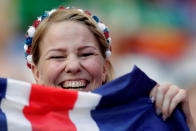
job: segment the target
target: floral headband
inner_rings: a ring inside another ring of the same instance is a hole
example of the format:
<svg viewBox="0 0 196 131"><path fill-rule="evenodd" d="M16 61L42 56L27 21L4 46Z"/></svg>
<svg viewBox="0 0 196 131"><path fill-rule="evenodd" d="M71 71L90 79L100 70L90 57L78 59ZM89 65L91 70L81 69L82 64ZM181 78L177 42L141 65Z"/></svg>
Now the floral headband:
<svg viewBox="0 0 196 131"><path fill-rule="evenodd" d="M34 35L36 30L39 25L44 19L44 18L48 17L53 13L58 10L62 10L63 9L67 10L70 9L74 9L86 14L92 17L97 23L99 29L104 35L107 41L108 47L108 48L105 53L106 53L106 58L109 58L111 55L111 37L109 37L109 32L108 27L103 24L99 19L98 17L87 11L82 10L82 9L66 7L67 8L63 7L59 7L58 9L53 9L50 11L46 11L44 15L40 17L38 17L38 19L34 21L33 25L29 27L28 31L27 29L27 34L25 38L24 49L25 53L25 57L27 61L27 65L30 69L31 68L32 60L31 48Z"/></svg>

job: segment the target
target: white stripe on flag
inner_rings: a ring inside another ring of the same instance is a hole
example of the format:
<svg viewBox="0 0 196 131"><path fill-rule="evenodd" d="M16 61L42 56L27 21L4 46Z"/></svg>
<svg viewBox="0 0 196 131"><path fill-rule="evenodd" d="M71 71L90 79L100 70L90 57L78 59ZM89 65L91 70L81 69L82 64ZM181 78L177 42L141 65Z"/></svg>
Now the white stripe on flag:
<svg viewBox="0 0 196 131"><path fill-rule="evenodd" d="M98 104L102 96L94 93L88 92L80 92L79 90L78 94L78 98L74 106L74 109L70 111L69 110L69 114L70 118L75 125L77 129L77 131L99 131L99 129L96 123L91 116L90 111L91 113L91 110L95 109L95 108Z"/></svg>
<svg viewBox="0 0 196 131"><path fill-rule="evenodd" d="M8 131L31 131L31 125L29 121L27 120L23 114L23 110L24 106L29 105L29 97L31 89L31 84L24 82L8 79L7 86L6 94L5 99L2 100L1 107L3 112L5 113L7 120Z"/></svg>

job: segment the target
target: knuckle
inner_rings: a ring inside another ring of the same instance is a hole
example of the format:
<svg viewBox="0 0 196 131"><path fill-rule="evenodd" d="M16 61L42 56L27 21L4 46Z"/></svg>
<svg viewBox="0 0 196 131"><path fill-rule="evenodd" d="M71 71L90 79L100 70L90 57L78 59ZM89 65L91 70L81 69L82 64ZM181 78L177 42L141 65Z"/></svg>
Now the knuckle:
<svg viewBox="0 0 196 131"><path fill-rule="evenodd" d="M167 82L166 82L162 84L164 85L163 86L169 87L170 85L171 87L171 84Z"/></svg>
<svg viewBox="0 0 196 131"><path fill-rule="evenodd" d="M160 85L157 89L158 92L160 92L164 91L164 86Z"/></svg>
<svg viewBox="0 0 196 131"><path fill-rule="evenodd" d="M180 88L179 87L175 85L171 85L170 88L172 88L174 90L180 90Z"/></svg>
<svg viewBox="0 0 196 131"><path fill-rule="evenodd" d="M182 92L182 97L185 99L183 100L188 100L188 91L184 89L179 90Z"/></svg>
<svg viewBox="0 0 196 131"><path fill-rule="evenodd" d="M184 94L186 96L188 92L186 91L188 90L182 89L179 90L183 93L181 94Z"/></svg>
<svg viewBox="0 0 196 131"><path fill-rule="evenodd" d="M164 84L163 84L159 86L157 90L160 92L164 92L170 87Z"/></svg>

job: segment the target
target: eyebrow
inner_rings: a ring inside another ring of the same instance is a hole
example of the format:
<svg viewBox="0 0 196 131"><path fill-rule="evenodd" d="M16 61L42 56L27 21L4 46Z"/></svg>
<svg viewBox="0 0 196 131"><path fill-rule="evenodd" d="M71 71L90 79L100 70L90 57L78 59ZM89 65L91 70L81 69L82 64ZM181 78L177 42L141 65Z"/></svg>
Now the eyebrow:
<svg viewBox="0 0 196 131"><path fill-rule="evenodd" d="M66 53L68 51L65 49L61 48L57 48L55 49L51 49L46 52L45 56L46 56L51 52L62 52ZM85 46L78 47L80 48L77 50L82 50L90 48L94 48L92 49L97 50L99 49L94 46L89 45L85 45Z"/></svg>
<svg viewBox="0 0 196 131"><path fill-rule="evenodd" d="M55 48L57 49L51 49L46 52L45 56L46 56L51 52L67 52L67 50L65 49L59 48Z"/></svg>
<svg viewBox="0 0 196 131"><path fill-rule="evenodd" d="M96 50L98 50L95 46L87 45L85 46L79 47L79 50L87 49L88 48L92 48Z"/></svg>

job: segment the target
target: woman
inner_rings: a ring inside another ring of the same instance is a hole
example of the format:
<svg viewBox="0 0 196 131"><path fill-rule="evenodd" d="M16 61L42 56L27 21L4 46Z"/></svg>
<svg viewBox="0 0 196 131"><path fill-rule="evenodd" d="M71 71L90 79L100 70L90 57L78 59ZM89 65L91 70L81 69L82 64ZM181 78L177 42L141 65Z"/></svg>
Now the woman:
<svg viewBox="0 0 196 131"><path fill-rule="evenodd" d="M93 15L90 12L79 9L59 7L61 8L47 12L34 23L28 30L25 43L25 49L28 67L30 67L37 84L40 84L48 86L53 86L58 88L73 89L84 91L90 91L97 88L103 84L109 82L112 78L112 66L109 59L111 52L111 39L109 36L108 28L100 21L98 17ZM162 85L158 85L153 88L149 96L154 103L155 101L157 115L162 114L163 121L168 118L179 103L182 102L183 108L187 118L187 122L191 130L194 130L194 124L190 112L188 102L187 91L176 86L168 84L164 84Z"/></svg>

